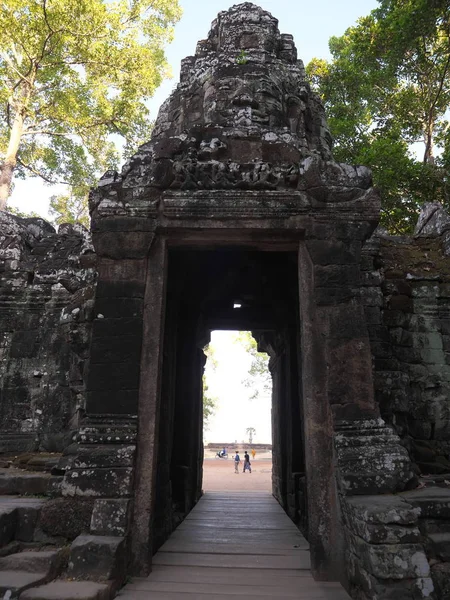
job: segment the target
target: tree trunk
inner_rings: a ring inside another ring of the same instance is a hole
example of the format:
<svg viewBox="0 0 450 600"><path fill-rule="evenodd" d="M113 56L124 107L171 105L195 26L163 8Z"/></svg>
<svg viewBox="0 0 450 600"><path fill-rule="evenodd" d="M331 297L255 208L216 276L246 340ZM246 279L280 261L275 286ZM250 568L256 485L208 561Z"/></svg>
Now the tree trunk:
<svg viewBox="0 0 450 600"><path fill-rule="evenodd" d="M0 168L0 210L5 210L7 205L7 201L10 194L11 186L13 175L17 162L17 156L23 131L24 123L24 118L25 108L21 107L16 112L10 135L8 147L2 164Z"/></svg>
<svg viewBox="0 0 450 600"><path fill-rule="evenodd" d="M433 123L431 117L430 117L427 123L426 128L424 132L425 150L423 161L424 164L434 165L434 142L433 138L434 128Z"/></svg>

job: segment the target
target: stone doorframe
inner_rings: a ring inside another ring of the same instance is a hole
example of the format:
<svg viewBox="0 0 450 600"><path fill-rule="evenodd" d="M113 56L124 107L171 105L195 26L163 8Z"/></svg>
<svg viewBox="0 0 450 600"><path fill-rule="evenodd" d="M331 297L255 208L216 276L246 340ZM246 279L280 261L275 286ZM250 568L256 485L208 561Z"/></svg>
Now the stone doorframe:
<svg viewBox="0 0 450 600"><path fill-rule="evenodd" d="M363 310L359 302L360 251L364 241L370 234L378 217L378 202L353 202L323 205L313 213L298 206L292 215L292 199L286 194L263 192L264 200L257 204L253 192L233 193L233 205L228 204L229 215L214 214L214 203L180 194L175 197L167 194L164 200L167 217L155 222L154 236L148 256L143 318L144 325L139 394L137 459L135 471L134 515L131 534L131 547L134 573L144 575L150 570L152 550L152 524L158 456L158 423L162 367L162 350L166 293L168 248L178 246L212 249L222 246L245 246L253 250L298 251L299 285L302 361L302 391L309 514L309 536L312 570L315 577L322 580L337 580L341 577L343 558L341 532L336 484L333 439L335 423L377 418L378 410L374 403L370 346ZM220 192L221 201L230 193Z"/></svg>

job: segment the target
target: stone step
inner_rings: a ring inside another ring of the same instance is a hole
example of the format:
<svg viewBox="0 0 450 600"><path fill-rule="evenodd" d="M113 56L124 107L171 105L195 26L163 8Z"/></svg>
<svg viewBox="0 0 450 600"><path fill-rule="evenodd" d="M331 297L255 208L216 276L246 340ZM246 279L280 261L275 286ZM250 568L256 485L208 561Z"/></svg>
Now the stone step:
<svg viewBox="0 0 450 600"><path fill-rule="evenodd" d="M125 538L117 536L79 535L71 545L68 572L69 577L93 581L104 581L113 579L121 585L125 576L126 570Z"/></svg>
<svg viewBox="0 0 450 600"><path fill-rule="evenodd" d="M16 530L17 522L17 512L14 506L0 506L0 548L5 546L11 542L14 539Z"/></svg>
<svg viewBox="0 0 450 600"><path fill-rule="evenodd" d="M34 498L24 498L6 495L8 496L0 496L0 548L4 547L15 539L22 542L29 542L33 541L35 527L39 513L45 501L45 500Z"/></svg>
<svg viewBox="0 0 450 600"><path fill-rule="evenodd" d="M0 573L3 571L18 571L32 573L47 573L50 575L56 576L61 568L64 560L64 552L60 549L45 551L25 551L18 553L9 555L0 559Z"/></svg>
<svg viewBox="0 0 450 600"><path fill-rule="evenodd" d="M51 474L43 472L23 472L10 468L8 469L0 469L0 494L5 495L46 495L51 487Z"/></svg>
<svg viewBox="0 0 450 600"><path fill-rule="evenodd" d="M450 563L440 563L432 566L431 572L435 588L436 593L436 597L441 599L450 598Z"/></svg>
<svg viewBox="0 0 450 600"><path fill-rule="evenodd" d="M20 600L109 600L113 596L111 586L107 583L98 583L90 581L65 581L59 580L48 584L30 589L20 594Z"/></svg>
<svg viewBox="0 0 450 600"><path fill-rule="evenodd" d="M9 571L0 571L0 593L1 597L9 591L12 592L10 596L11 600L18 597L20 593L29 588L48 581L48 577L47 572L38 573L16 570Z"/></svg>
<svg viewBox="0 0 450 600"><path fill-rule="evenodd" d="M428 536L429 541L430 540L433 553L436 557L445 562L450 562L450 533L433 533Z"/></svg>
<svg viewBox="0 0 450 600"><path fill-rule="evenodd" d="M420 519L419 523L419 527L422 534L426 536L437 533L450 533L450 521L434 519Z"/></svg>
<svg viewBox="0 0 450 600"><path fill-rule="evenodd" d="M438 487L425 487L425 488L413 490L399 494L399 497L404 499L415 507L421 508L420 519L440 519L445 520L450 519L450 489Z"/></svg>

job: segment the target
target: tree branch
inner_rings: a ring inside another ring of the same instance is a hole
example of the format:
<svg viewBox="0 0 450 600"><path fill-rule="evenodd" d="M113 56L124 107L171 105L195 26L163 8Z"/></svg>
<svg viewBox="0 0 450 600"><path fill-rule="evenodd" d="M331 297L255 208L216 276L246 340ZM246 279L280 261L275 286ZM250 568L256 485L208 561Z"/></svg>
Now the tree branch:
<svg viewBox="0 0 450 600"><path fill-rule="evenodd" d="M48 177L34 168L30 165L28 165L18 158L17 161L18 164L32 173L32 174L41 178L46 182L53 185L57 184L70 185L70 183L65 181L59 181L53 180Z"/></svg>
<svg viewBox="0 0 450 600"><path fill-rule="evenodd" d="M62 137L67 137L72 136L78 134L72 133L67 133L53 132L49 130L26 130L22 135L22 136L31 135L44 135Z"/></svg>
<svg viewBox="0 0 450 600"><path fill-rule="evenodd" d="M1 55L5 61L14 72L20 77L21 81L25 81L31 85L32 85L32 83L28 78L28 77L20 72L16 67L6 52L2 52ZM14 87L17 87L17 83L16 86Z"/></svg>

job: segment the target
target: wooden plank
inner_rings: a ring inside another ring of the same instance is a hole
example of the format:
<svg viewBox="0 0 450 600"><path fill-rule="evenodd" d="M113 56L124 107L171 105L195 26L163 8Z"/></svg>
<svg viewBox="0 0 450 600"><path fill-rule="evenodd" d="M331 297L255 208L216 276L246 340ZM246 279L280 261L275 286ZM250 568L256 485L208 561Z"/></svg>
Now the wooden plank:
<svg viewBox="0 0 450 600"><path fill-rule="evenodd" d="M189 583L202 582L214 584L217 583L230 583L230 570L226 568L216 567L175 566L155 565L150 576L146 578L133 579L133 581L175 581ZM277 587L280 583L279 572L275 569L258 569L246 570L238 569L232 573L232 583L240 583L244 585L258 585L273 586ZM283 571L283 581L291 579L314 582L314 580L309 570L292 569Z"/></svg>
<svg viewBox="0 0 450 600"><path fill-rule="evenodd" d="M121 600L181 600L219 600L248 600L249 596L247 591L243 590L242 593L234 595L218 592L209 592L205 594L196 593L196 592L191 593L187 591L181 593L177 592L154 592L130 590L126 589L117 596ZM300 590L297 596L297 600L351 600L350 598L342 589L331 592L318 590ZM281 597L275 591L273 596L266 596L265 599L277 600Z"/></svg>
<svg viewBox="0 0 450 600"><path fill-rule="evenodd" d="M256 568L268 568L280 570L291 569L310 569L309 551L299 550L299 556L292 557L288 556L283 557L277 556L246 556L244 561L242 556L229 555L221 555L220 562L222 568L238 569L239 568L247 569ZM217 566L217 557L206 554L191 554L158 552L153 559L153 564L158 565L194 566L213 567Z"/></svg>
<svg viewBox="0 0 450 600"><path fill-rule="evenodd" d="M178 593L183 596L185 593L206 594L211 594L212 589L210 583L199 583L191 584L172 582L157 582L145 581L147 582L131 583L129 589L135 592L152 592L152 596L155 592L167 592ZM248 597L261 598L273 597L275 590L266 586L251 584L249 585L224 583L214 585L214 592L224 594L230 596L237 596L244 592ZM315 597L323 597L323 590L319 590L315 585L314 581L309 584L305 584L305 582L292 581L287 585L277 585L276 590L277 596L281 598L299 598L299 593L307 594L308 598Z"/></svg>
<svg viewBox="0 0 450 600"><path fill-rule="evenodd" d="M207 542L199 543L187 541L178 542L175 540L170 539L160 548L159 552L199 553L218 554L232 554L246 555L250 554L257 555L296 555L298 552L298 548L294 548L292 545L283 547L274 547L270 545L253 547L251 544L243 544L223 543ZM308 550L307 544L302 546L302 550Z"/></svg>
<svg viewBox="0 0 450 600"><path fill-rule="evenodd" d="M229 494L221 492L208 492L153 558L153 570L149 577L133 579L118 595L119 600L255 600L259 597L263 600L351 600L340 584L315 582L311 574L308 543L272 496L266 492L234 492Z"/></svg>

